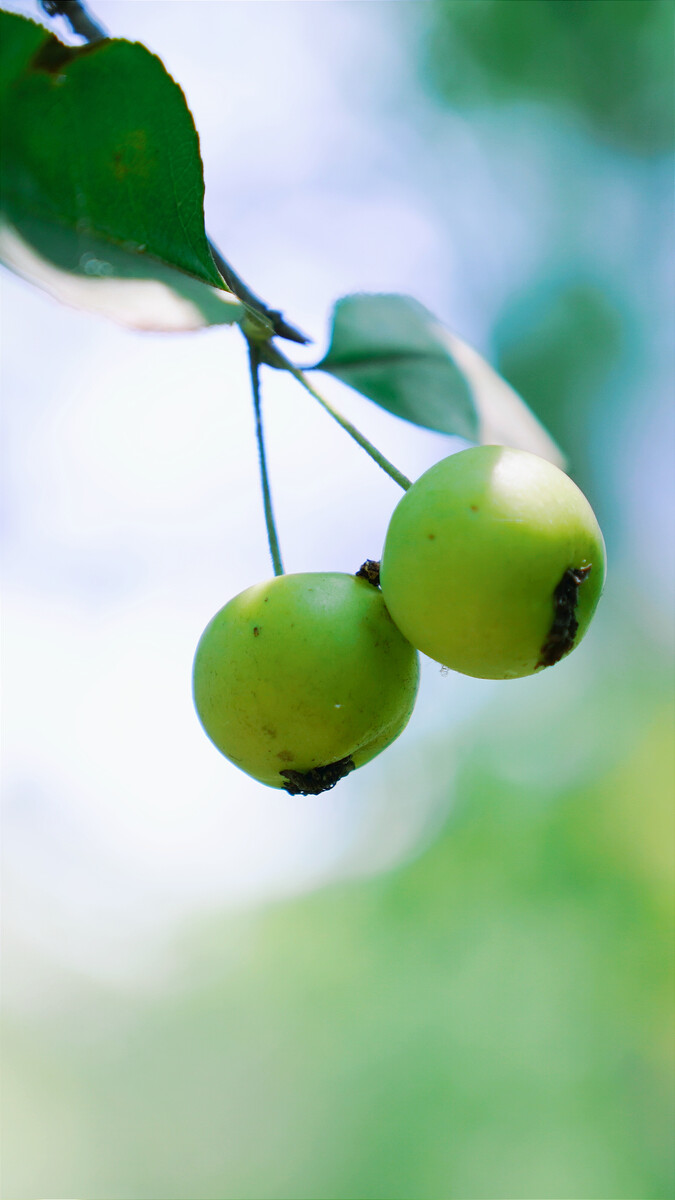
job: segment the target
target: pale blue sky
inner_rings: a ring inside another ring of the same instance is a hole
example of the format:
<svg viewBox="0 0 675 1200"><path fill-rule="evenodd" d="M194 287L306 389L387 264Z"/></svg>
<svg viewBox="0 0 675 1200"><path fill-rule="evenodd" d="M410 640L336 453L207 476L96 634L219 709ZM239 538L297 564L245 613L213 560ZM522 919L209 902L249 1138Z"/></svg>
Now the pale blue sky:
<svg viewBox="0 0 675 1200"><path fill-rule="evenodd" d="M419 783L425 739L456 730L494 695L494 685L441 673L426 662L419 705L407 733L383 756L318 801L265 790L221 758L204 736L191 709L191 657L204 624L233 594L271 573L262 515L243 344L236 331L217 329L186 336L140 335L63 307L6 273L2 276L3 410L5 456L3 649L5 694L3 718L7 925L18 941L86 970L113 973L139 967L155 932L194 909L285 894L343 872L379 869L413 851L452 800L452 769L437 789ZM671 348L665 318L673 298L666 269L651 248L644 261L631 262L631 240L663 193L664 163L632 162L595 143L573 119L522 106L470 118L433 107L416 77L416 6L385 3L125 3L101 0L95 12L112 33L142 41L159 54L183 87L201 135L209 232L251 286L316 340L297 356L308 363L324 349L329 308L339 295L360 290L408 292L490 358L495 317L529 277L568 265L605 281L634 279L629 315L647 348L616 386L625 390L620 422L610 423L611 395L599 397L587 433L597 446L596 496L611 524L610 572L623 567L622 603L638 608L646 596L650 623L671 630L672 558L661 552L673 430L666 432ZM291 380L267 373L264 380L269 456L282 547L288 570L355 570L365 557L377 557L398 490ZM403 472L414 477L449 450L448 440L406 426L335 383L324 389ZM593 677L608 639L611 599L579 657L543 677L510 685L514 704L535 707ZM5 5L35 17L36 5Z"/></svg>

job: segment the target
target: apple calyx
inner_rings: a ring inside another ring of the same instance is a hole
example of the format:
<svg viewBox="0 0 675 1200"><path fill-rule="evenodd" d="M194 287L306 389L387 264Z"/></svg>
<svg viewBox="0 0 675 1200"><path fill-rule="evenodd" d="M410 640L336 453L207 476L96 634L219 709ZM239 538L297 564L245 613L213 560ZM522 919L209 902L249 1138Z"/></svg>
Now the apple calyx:
<svg viewBox="0 0 675 1200"><path fill-rule="evenodd" d="M280 775L288 781L283 786L285 791L291 795L318 795L333 788L338 782L356 768L352 757L346 757L333 763L311 769L307 772L301 772L290 769L280 770Z"/></svg>

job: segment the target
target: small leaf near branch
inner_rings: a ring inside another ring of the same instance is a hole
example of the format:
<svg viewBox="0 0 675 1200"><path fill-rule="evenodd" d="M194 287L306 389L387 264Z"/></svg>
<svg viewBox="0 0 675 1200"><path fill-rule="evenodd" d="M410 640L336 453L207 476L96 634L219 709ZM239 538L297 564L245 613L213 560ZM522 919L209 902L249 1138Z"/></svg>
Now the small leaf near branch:
<svg viewBox="0 0 675 1200"><path fill-rule="evenodd" d="M532 451L560 465L564 460L558 448L526 404L480 355L444 328L426 308L411 297L393 294L358 294L340 299L334 309L329 350L315 368L334 375L386 410L421 427L479 442L494 442Z"/></svg>
<svg viewBox="0 0 675 1200"><path fill-rule="evenodd" d="M65 46L43 28L17 15L0 11L0 127L3 149L3 168L0 201L4 226L16 251L17 240L50 266L91 284L94 279L151 281L190 295L192 311L188 324L173 323L171 329L242 319L244 306L213 304L213 291L230 294L213 260L204 228L204 181L197 133L183 94L157 57L141 45L111 38L78 47ZM100 297L92 287L70 289L72 302L101 310ZM153 324L151 299L142 327L163 328L161 317ZM29 277L47 287L34 269Z"/></svg>
<svg viewBox="0 0 675 1200"><path fill-rule="evenodd" d="M537 454L564 470L567 460L560 448L534 413L516 391L477 351L447 330L443 330L443 336L449 352L469 383L479 418L479 443L503 445Z"/></svg>
<svg viewBox="0 0 675 1200"><path fill-rule="evenodd" d="M441 432L458 434L474 440L478 430L477 414L467 382L442 342L436 320L424 307L412 298L398 295L358 294L340 299L334 308L330 348L316 368L335 376L395 415L419 425Z"/></svg>

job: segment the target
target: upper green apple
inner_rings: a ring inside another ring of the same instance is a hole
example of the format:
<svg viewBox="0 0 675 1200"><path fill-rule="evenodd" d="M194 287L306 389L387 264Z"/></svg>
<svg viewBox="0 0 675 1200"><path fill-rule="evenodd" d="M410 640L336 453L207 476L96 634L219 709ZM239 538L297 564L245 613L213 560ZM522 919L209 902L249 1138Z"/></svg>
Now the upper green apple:
<svg viewBox="0 0 675 1200"><path fill-rule="evenodd" d="M472 676L500 679L524 676L555 662L577 645L586 631L602 591L606 571L604 542L597 520L585 496L566 474L537 455L498 446L478 446L456 453L434 465L411 486L394 511L386 537L381 566L381 587L388 609L403 634L417 648L448 667Z"/></svg>
<svg viewBox="0 0 675 1200"><path fill-rule="evenodd" d="M319 792L333 785L344 773L369 761L399 735L412 713L418 685L418 656L391 620L379 590L366 580L339 573L282 575L243 591L222 608L205 629L196 651L193 676L195 705L204 729L221 752L243 770L265 784L295 792Z"/></svg>

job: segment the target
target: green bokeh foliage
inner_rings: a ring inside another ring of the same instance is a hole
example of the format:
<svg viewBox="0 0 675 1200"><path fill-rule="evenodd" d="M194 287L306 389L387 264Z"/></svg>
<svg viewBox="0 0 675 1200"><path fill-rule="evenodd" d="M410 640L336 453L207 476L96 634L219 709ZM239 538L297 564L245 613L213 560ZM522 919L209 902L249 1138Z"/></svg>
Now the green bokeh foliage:
<svg viewBox="0 0 675 1200"><path fill-rule="evenodd" d="M175 951L172 979L144 999L89 991L71 979L69 988L80 1000L50 1022L26 1023L12 1041L21 1083L12 1082L11 1149L4 1169L8 1194L178 1198L393 1197L415 1200L482 1200L487 1196L529 1200L563 1197L668 1200L671 1183L673 945L672 941L672 706L663 672L654 664L640 679L632 665L619 680L607 680L546 731L552 712L522 696L501 728L502 699L449 747L427 746L442 793L450 760L459 761L458 803L442 836L420 857L392 874L340 885L257 914L194 925ZM519 772L517 752L503 753L514 729L530 721L530 755ZM35 1128L46 1130L47 1151L28 1153ZM607 716L582 747L583 731L604 706ZM559 761L558 780L546 763Z"/></svg>
<svg viewBox="0 0 675 1200"><path fill-rule="evenodd" d="M602 138L620 148L645 155L671 150L675 137L675 112L672 96L673 7L669 0L435 0L425 67L437 93L450 103L484 105L521 100L557 105L579 116Z"/></svg>

